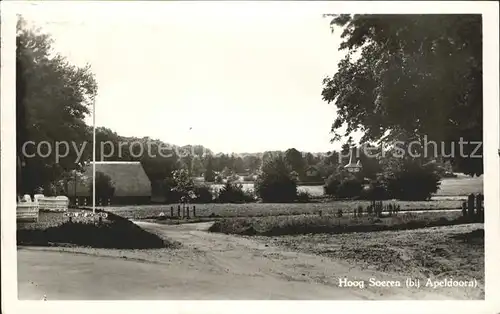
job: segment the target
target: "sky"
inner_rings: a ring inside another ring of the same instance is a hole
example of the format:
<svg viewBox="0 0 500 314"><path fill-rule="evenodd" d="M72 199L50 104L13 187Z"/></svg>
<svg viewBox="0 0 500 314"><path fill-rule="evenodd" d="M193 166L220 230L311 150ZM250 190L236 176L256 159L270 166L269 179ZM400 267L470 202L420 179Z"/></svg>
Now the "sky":
<svg viewBox="0 0 500 314"><path fill-rule="evenodd" d="M241 2L230 5L204 5L196 1L182 4L156 3L117 6L102 5L91 8L81 5L26 4L20 12L27 20L51 35L54 40L53 48L75 65L90 64L99 86L96 101L96 125L109 128L123 136L149 137L177 145L201 144L215 152L260 152L268 150L285 150L292 147L302 151L323 152L339 148L342 143L331 143L330 127L335 118L335 106L322 100L322 79L334 74L343 53L338 51L340 41L339 32L332 33L329 26L330 19L324 18L319 10L305 10L304 6L268 5Z"/></svg>

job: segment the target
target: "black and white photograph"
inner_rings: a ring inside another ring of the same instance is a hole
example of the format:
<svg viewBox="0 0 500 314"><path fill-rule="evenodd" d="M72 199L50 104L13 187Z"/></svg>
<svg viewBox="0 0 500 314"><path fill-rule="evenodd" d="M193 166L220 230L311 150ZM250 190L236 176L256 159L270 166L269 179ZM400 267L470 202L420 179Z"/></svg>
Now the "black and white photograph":
<svg viewBox="0 0 500 314"><path fill-rule="evenodd" d="M461 13L360 13L303 3L216 3L150 2L126 4L111 1L84 11L85 3L54 3L26 2L16 6L15 23L15 114L12 132L2 131L2 142L9 136L16 146L9 195L2 180L2 200L16 198L15 249L18 299L43 301L78 300L485 300L486 281L485 264L485 217L499 208L488 208L499 195L487 195L485 159L499 159L500 146L484 144L486 104L484 14L465 11ZM6 152L2 145L2 168Z"/></svg>

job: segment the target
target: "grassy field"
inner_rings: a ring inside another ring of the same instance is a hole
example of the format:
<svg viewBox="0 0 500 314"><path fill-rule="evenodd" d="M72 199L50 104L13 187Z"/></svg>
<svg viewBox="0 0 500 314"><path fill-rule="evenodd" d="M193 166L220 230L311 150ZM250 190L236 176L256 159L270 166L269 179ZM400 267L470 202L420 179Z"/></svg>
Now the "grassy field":
<svg viewBox="0 0 500 314"><path fill-rule="evenodd" d="M435 196L463 196L468 195L471 193L483 193L483 177L476 177L472 178L464 175L460 175L456 178L446 178L441 181L441 186ZM324 196L323 186L312 186L302 185L298 187L299 192L300 191L308 192L311 196L315 197ZM244 189L248 190L253 189L253 183L242 183ZM215 184L210 186L215 190L220 189L223 185L219 184Z"/></svg>
<svg viewBox="0 0 500 314"><path fill-rule="evenodd" d="M483 224L464 224L460 225L417 229L401 231L386 231L365 233L292 235L275 237L253 236L252 238L268 245L282 247L288 250L318 255L346 262L359 268L397 274L407 277L420 278L424 280L428 278L438 279L451 278L462 280L469 280L476 279L479 283L479 287L472 289L470 298L484 298L484 267L485 257Z"/></svg>
<svg viewBox="0 0 500 314"><path fill-rule="evenodd" d="M409 212L380 218L370 216L356 217L349 216L337 217L332 215L328 216L310 215L302 215L278 217L246 217L222 219L215 222L209 231L229 234L250 235L258 235L275 236L305 234L330 233L336 234L341 233L366 232L393 230L405 230L430 227L462 224L481 221L463 218L460 212L440 212L412 213Z"/></svg>
<svg viewBox="0 0 500 314"><path fill-rule="evenodd" d="M324 203L293 203L283 204L261 203L235 204L200 204L196 205L196 217L249 217L272 216L311 214L317 214L320 210L324 214L336 214L340 208L345 213L351 212L359 206L365 208L371 203L368 201L336 201ZM166 216L170 216L170 207L174 206L174 216L177 216L177 205L141 205L143 206L130 206L106 207L105 210L130 219L142 219L159 215L163 212ZM421 201L409 202L405 201L389 202L385 202L385 204L393 203L397 204L401 207L401 211L444 210L459 209L461 205L461 201L457 200L436 200L432 201Z"/></svg>

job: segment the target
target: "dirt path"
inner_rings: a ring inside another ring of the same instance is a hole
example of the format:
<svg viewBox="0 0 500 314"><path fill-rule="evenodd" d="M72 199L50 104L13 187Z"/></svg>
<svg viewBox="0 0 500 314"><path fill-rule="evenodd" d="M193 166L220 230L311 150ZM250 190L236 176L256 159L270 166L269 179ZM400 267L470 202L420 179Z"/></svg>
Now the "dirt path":
<svg viewBox="0 0 500 314"><path fill-rule="evenodd" d="M205 232L211 223L175 225L166 225L144 222L135 222L143 228L182 243L182 247L178 249L140 250L115 250L72 248L19 248L18 253L19 299L39 299L46 295L48 299L233 299L426 299L451 299L453 295L445 295L438 291L405 288L405 278L372 271L362 271L347 264L315 255L287 251L260 243L248 238ZM370 278L381 280L399 280L403 286L389 288L371 287L367 285ZM367 280L365 289L339 287L339 277L354 280Z"/></svg>

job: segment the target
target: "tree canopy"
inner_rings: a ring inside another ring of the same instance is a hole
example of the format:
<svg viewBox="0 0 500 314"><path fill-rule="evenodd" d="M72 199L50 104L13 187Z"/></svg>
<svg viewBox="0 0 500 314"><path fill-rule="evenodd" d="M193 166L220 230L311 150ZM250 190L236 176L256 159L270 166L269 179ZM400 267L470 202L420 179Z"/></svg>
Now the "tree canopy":
<svg viewBox="0 0 500 314"><path fill-rule="evenodd" d="M23 145L29 141L37 143L47 141L54 149L56 141L81 144L91 136L83 119L89 113L89 106L97 90L97 85L89 66L79 67L72 65L62 56L54 52L51 47L52 41L49 36L36 29L28 27L27 23L19 16L17 27L16 74L16 106L18 178L18 192L23 193L32 193L36 189L54 181L64 173L79 167L75 149L69 149L67 156L58 161L54 160L54 155L44 158L35 152L33 145L25 146L27 155L33 155L32 159L21 155Z"/></svg>
<svg viewBox="0 0 500 314"><path fill-rule="evenodd" d="M334 103L337 108L337 116L332 125L335 141L341 137L340 129L346 127L346 137L356 131L363 131L362 142L383 140L388 141L400 140L401 136L420 141L425 137L430 141L442 143L449 149L452 144L457 146L460 138L467 142L482 141L482 24L481 15L347 15L334 15L331 23L332 31L342 30L339 50L346 51L346 56L338 63L338 70L333 76L324 78L322 96L325 101ZM464 145L464 158L457 153L450 158L457 170L471 175L483 173L482 158L471 158L467 156L476 148L475 144ZM482 149L475 153L482 154Z"/></svg>

